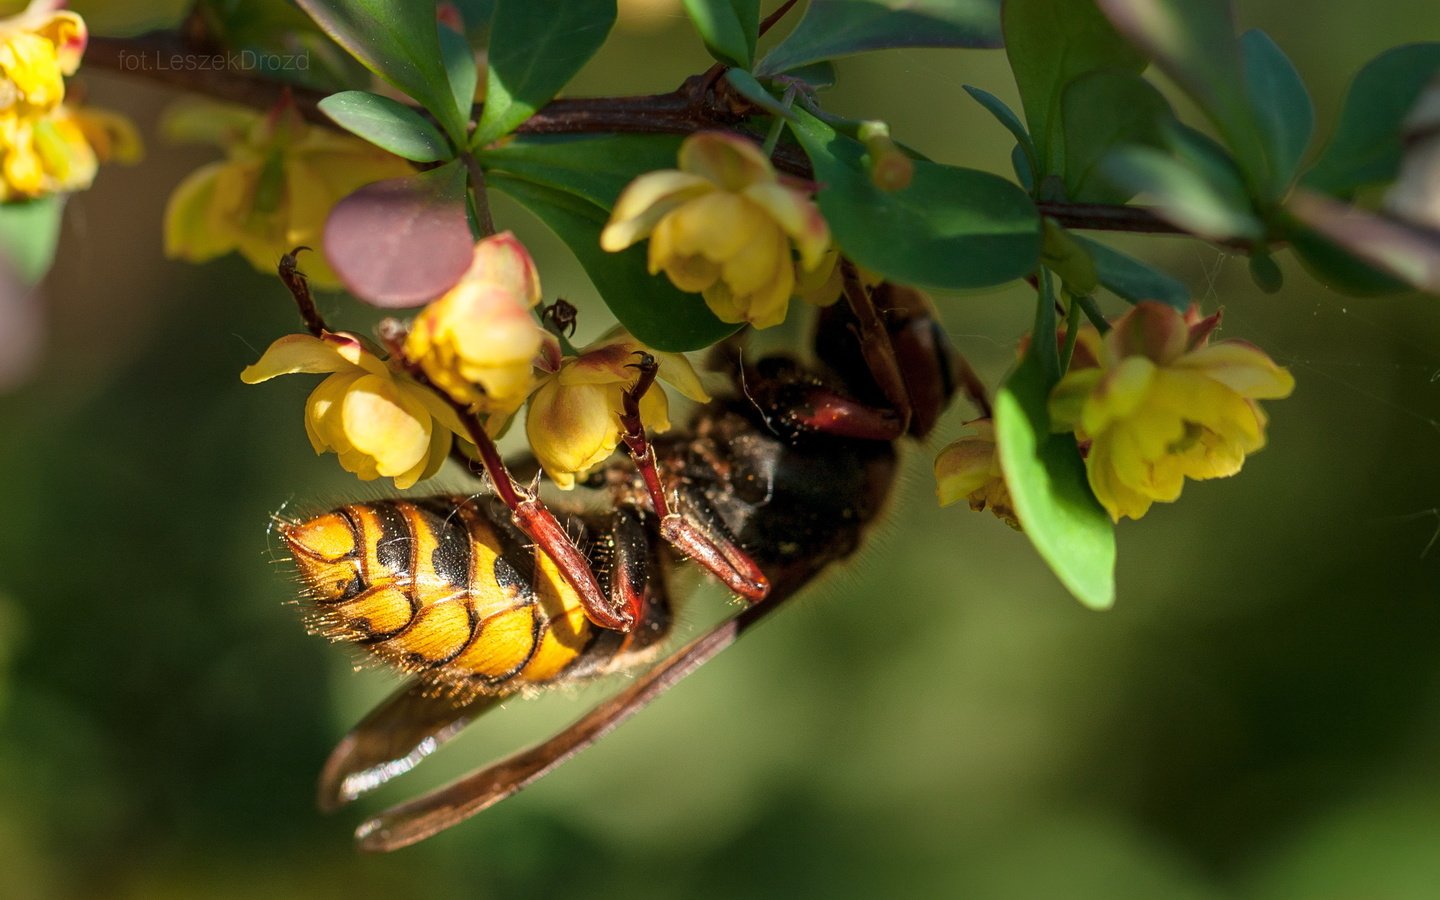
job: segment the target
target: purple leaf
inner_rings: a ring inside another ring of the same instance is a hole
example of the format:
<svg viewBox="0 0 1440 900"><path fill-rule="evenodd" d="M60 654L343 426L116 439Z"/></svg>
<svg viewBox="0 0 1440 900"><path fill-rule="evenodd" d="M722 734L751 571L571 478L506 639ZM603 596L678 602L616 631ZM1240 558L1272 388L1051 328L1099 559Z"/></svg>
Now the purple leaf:
<svg viewBox="0 0 1440 900"><path fill-rule="evenodd" d="M327 261L349 291L364 302L383 308L406 308L420 305L442 294L460 278L472 260L474 242L467 216L465 201L466 171L457 163L452 163L423 174L369 184L338 202L328 217L324 232L324 250Z"/></svg>

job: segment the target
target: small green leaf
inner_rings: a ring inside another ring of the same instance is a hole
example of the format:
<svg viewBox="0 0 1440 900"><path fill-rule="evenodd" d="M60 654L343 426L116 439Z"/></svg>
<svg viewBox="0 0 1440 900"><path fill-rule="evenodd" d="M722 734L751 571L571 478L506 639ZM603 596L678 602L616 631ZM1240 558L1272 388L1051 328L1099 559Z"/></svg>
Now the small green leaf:
<svg viewBox="0 0 1440 900"><path fill-rule="evenodd" d="M812 162L817 180L824 186L816 198L837 243L858 264L900 282L939 288L973 288L1000 284L1033 272L1040 250L1040 220L1032 201L1013 183L989 173L915 160L912 183L903 190L888 192L875 187L870 179L864 145L837 134L831 127L803 110L797 110L798 122L791 128Z"/></svg>
<svg viewBox="0 0 1440 900"><path fill-rule="evenodd" d="M49 270L53 262L65 202L61 195L51 195L37 199L0 204L0 252L26 288L38 283Z"/></svg>
<svg viewBox="0 0 1440 900"><path fill-rule="evenodd" d="M1089 238L1077 235L1076 240L1089 251L1094 262L1101 285L1131 304L1146 300L1157 300L1182 311L1190 307L1190 298L1188 290L1183 282L1153 268L1137 259Z"/></svg>
<svg viewBox="0 0 1440 900"><path fill-rule="evenodd" d="M1040 175L1040 163L1038 154L1029 132L1014 111L998 97L980 88L969 85L963 85L964 90L996 118L1017 139L1017 145L1023 153L1028 163L1031 184L1038 182Z"/></svg>
<svg viewBox="0 0 1440 900"><path fill-rule="evenodd" d="M1270 254L1262 251L1258 251L1251 255L1249 262L1249 270L1255 283L1267 294L1274 294L1282 289L1284 282L1283 272Z"/></svg>
<svg viewBox="0 0 1440 900"><path fill-rule="evenodd" d="M1131 195L1100 176L1100 162L1110 150L1123 144L1157 147L1164 146L1164 125L1175 118L1170 105L1154 87L1138 75L1127 72L1103 70L1088 73L1076 78L1063 90L1062 115L1065 154L1064 173L1067 195L1073 202L1124 203Z"/></svg>
<svg viewBox="0 0 1440 900"><path fill-rule="evenodd" d="M1233 14L1229 0L1094 0L1118 31L1150 56L1160 68L1195 100L1216 126L1253 186L1269 186L1267 158L1247 86L1239 41L1235 38Z"/></svg>
<svg viewBox="0 0 1440 900"><path fill-rule="evenodd" d="M1062 118L1062 96L1067 86L1080 76L1096 70L1109 69L1139 73L1144 67L1144 58L1118 34L1096 8L1093 0L1006 0L1003 15L1006 51L1019 89L1028 127L1037 151L1041 177L1064 174L1066 155ZM1106 117L1117 111L1105 110Z"/></svg>
<svg viewBox="0 0 1440 900"><path fill-rule="evenodd" d="M1000 389L995 399L995 433L1002 470L1019 519L1028 538L1070 592L1091 609L1107 609L1113 605L1116 550L1112 524L1089 487L1085 467L1072 434L1051 434L1047 399L1059 378L1058 365L1053 359L1056 332L1052 299L1042 294L1038 313L1032 348Z"/></svg>
<svg viewBox="0 0 1440 900"><path fill-rule="evenodd" d="M462 120L468 125L474 105L479 74L474 51L464 36L446 26L441 26L438 31L443 59L456 109Z"/></svg>
<svg viewBox="0 0 1440 900"><path fill-rule="evenodd" d="M1389 275L1427 293L1440 294L1440 237L1433 231L1415 228L1368 211L1350 206L1320 193L1302 188L1297 189L1286 204L1286 210L1300 222L1382 273Z"/></svg>
<svg viewBox="0 0 1440 900"><path fill-rule="evenodd" d="M683 0L684 7L713 58L728 65L749 70L755 52L759 22L759 0Z"/></svg>
<svg viewBox="0 0 1440 900"><path fill-rule="evenodd" d="M609 217L607 211L577 195L496 172L490 175L487 183L514 198L541 219L574 253L607 305L620 321L637 339L659 350L680 352L708 347L737 330L739 326L718 321L699 295L680 292L665 278L648 274L646 248L640 244L619 253L607 253L600 248L599 235Z"/></svg>
<svg viewBox="0 0 1440 900"><path fill-rule="evenodd" d="M758 64L757 75L774 75L814 62L862 52L895 48L950 47L992 48L1000 46L1000 0L811 0L798 26Z"/></svg>
<svg viewBox="0 0 1440 900"><path fill-rule="evenodd" d="M1252 30L1245 33L1240 40L1249 92L1267 155L1271 180L1271 196L1279 197L1287 190L1294 178L1314 131L1314 107L1304 83L1288 57L1264 31Z"/></svg>
<svg viewBox="0 0 1440 900"><path fill-rule="evenodd" d="M1382 54L1363 67L1350 86L1335 133L1320 158L1301 180L1305 186L1348 200L1359 188L1392 181L1398 172L1404 148L1401 140L1402 124L1427 84L1440 73L1440 43L1425 43L1396 47Z"/></svg>
<svg viewBox="0 0 1440 900"><path fill-rule="evenodd" d="M745 98L771 114L790 121L794 121L794 115L791 109L772 96L754 76L741 69L732 68L725 73L726 80Z"/></svg>
<svg viewBox="0 0 1440 900"><path fill-rule="evenodd" d="M318 105L321 111L343 128L387 151L416 162L431 162L452 158L453 151L438 128L414 109L390 98L362 91L347 91L323 98Z"/></svg>
<svg viewBox="0 0 1440 900"><path fill-rule="evenodd" d="M1146 193L1155 204L1157 213L1174 224L1202 237L1214 240L1241 238L1255 240L1263 236L1263 226L1246 205L1241 205L1193 169L1155 149L1146 147L1122 147L1111 152L1102 163L1102 173L1111 181L1135 193Z"/></svg>
<svg viewBox="0 0 1440 900"><path fill-rule="evenodd" d="M827 60L809 64L780 73L785 77L802 80L812 88L818 90L833 87L837 82L837 75L835 65Z"/></svg>
<svg viewBox="0 0 1440 900"><path fill-rule="evenodd" d="M444 130L457 145L463 143L467 122L458 114L443 61L434 6L429 3L404 3L399 0L295 0L324 31L377 75L419 102L435 116Z"/></svg>
<svg viewBox="0 0 1440 900"><path fill-rule="evenodd" d="M481 147L509 133L557 94L602 45L616 18L616 0L498 0L491 27L487 92L481 119L472 140L472 147Z"/></svg>

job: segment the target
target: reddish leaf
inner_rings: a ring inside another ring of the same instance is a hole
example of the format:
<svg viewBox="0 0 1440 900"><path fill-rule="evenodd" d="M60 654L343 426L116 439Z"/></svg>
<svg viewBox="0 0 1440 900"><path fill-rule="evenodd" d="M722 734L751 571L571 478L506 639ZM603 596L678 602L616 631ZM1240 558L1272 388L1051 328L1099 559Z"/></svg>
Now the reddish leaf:
<svg viewBox="0 0 1440 900"><path fill-rule="evenodd" d="M1304 224L1378 270L1401 280L1416 288L1429 293L1440 293L1440 234L1410 226L1346 204L1316 192L1300 188L1295 191L1286 205L1287 210Z"/></svg>
<svg viewBox="0 0 1440 900"><path fill-rule="evenodd" d="M324 250L327 261L350 292L363 301L381 308L412 308L440 295L457 281L471 263L474 241L467 218L465 199L465 171L453 163L419 175L369 184L343 199L333 208L324 229Z"/></svg>

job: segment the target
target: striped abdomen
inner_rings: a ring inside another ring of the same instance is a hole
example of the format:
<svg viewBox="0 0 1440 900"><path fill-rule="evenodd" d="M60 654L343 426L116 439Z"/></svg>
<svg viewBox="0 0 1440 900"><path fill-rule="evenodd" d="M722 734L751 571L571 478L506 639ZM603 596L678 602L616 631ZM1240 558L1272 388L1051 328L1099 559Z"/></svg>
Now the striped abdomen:
<svg viewBox="0 0 1440 900"><path fill-rule="evenodd" d="M485 498L445 497L354 504L281 529L314 605L313 624L328 637L359 642L386 662L458 691L503 692L556 679L585 654L597 654L595 627L586 619L577 596L546 555L529 546L508 521L508 513ZM606 640L604 653L612 658L625 649L613 640Z"/></svg>

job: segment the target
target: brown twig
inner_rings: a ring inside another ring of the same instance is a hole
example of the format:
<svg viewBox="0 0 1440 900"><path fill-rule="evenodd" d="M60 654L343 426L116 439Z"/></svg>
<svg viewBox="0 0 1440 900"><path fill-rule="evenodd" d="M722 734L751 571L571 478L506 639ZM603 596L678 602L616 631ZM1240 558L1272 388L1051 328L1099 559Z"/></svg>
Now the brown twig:
<svg viewBox="0 0 1440 900"><path fill-rule="evenodd" d="M516 133L534 135L604 133L689 134L709 128L741 129L744 121L758 110L729 89L726 82L709 72L693 77L674 92L624 97L568 98L553 100L517 128ZM258 77L224 66L227 56L190 45L174 33L156 33L133 38L90 37L84 62L91 69L101 69L222 100L262 108L273 106L288 88L299 111L308 122L334 127L317 106L325 94ZM1038 204L1040 212L1068 228L1158 234L1188 234L1144 207L1046 202ZM773 157L778 169L805 179L814 177L807 158L792 144L780 144ZM209 67L201 67L201 60L211 61Z"/></svg>

